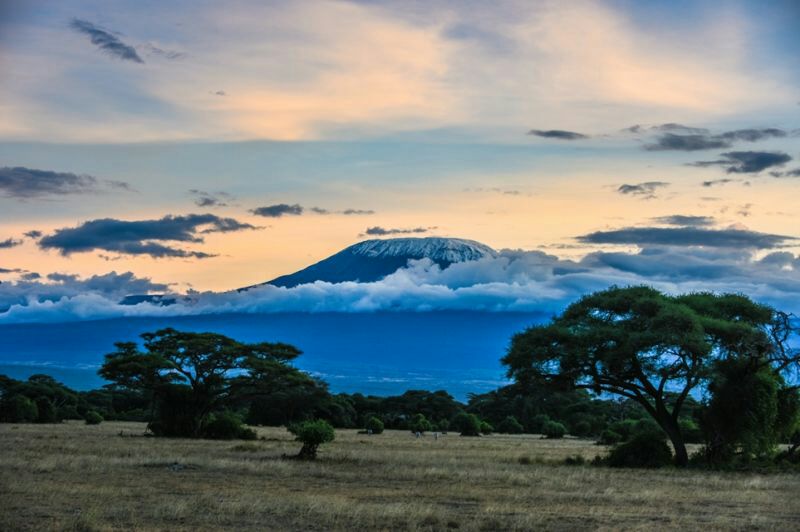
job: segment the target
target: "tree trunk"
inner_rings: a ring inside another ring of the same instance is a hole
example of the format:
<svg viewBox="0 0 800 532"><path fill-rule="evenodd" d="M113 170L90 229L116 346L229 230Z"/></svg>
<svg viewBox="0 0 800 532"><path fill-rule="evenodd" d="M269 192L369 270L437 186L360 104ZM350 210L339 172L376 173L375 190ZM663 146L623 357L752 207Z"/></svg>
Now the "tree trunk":
<svg viewBox="0 0 800 532"><path fill-rule="evenodd" d="M305 442L296 458L304 460L315 460L317 456L317 450L318 446L306 443Z"/></svg>
<svg viewBox="0 0 800 532"><path fill-rule="evenodd" d="M686 467L689 461L688 454L683 436L677 423L673 421L672 417L670 416L664 419L658 419L659 423L666 433L670 440L674 449L675 455L675 465L681 467Z"/></svg>

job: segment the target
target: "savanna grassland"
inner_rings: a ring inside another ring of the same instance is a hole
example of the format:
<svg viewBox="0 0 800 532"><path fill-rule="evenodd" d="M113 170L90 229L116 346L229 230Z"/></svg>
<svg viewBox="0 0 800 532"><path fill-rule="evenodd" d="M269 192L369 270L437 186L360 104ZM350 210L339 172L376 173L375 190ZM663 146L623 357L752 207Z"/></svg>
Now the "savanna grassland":
<svg viewBox="0 0 800 532"><path fill-rule="evenodd" d="M564 458L580 454L588 459L606 450L585 439L545 440L532 435L465 438L452 434L418 439L404 430L369 436L350 430L338 430L335 442L322 446L317 462L290 461L281 456L297 453L299 445L284 428L258 428L259 441L217 441L142 437L144 423L107 422L97 426L69 422L53 425L0 425L0 530L193 530L216 529L245 530L347 530L370 529L400 530L661 529L739 529L792 530L800 524L800 474L723 473L668 469L651 471L563 465Z"/></svg>

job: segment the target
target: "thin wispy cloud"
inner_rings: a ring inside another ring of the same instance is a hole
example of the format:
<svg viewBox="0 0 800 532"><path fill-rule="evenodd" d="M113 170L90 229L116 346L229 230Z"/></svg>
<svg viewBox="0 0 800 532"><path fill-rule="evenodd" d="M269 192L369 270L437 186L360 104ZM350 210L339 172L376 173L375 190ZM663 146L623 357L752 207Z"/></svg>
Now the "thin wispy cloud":
<svg viewBox="0 0 800 532"><path fill-rule="evenodd" d="M73 18L69 25L74 30L89 37L91 43L108 56L122 60L142 64L144 63L134 47L125 43L113 32L101 28L88 21L76 18Z"/></svg>
<svg viewBox="0 0 800 532"><path fill-rule="evenodd" d="M733 151L721 154L722 159L707 161L698 161L693 163L689 163L689 166L702 167L709 167L718 166L724 168L727 173L758 173L769 168L782 166L792 160L791 156L783 152L749 151Z"/></svg>
<svg viewBox="0 0 800 532"><path fill-rule="evenodd" d="M544 138L562 140L580 140L589 138L590 136L575 132L563 130L542 130L532 129L526 134Z"/></svg>
<svg viewBox="0 0 800 532"><path fill-rule="evenodd" d="M1 167L0 172L0 196L21 199L27 199L100 192L110 189L133 190L126 182L111 180L101 180L89 175L60 172L22 167Z"/></svg>
<svg viewBox="0 0 800 532"><path fill-rule="evenodd" d="M617 192L623 195L629 195L639 197L643 199L652 199L656 197L657 192L661 189L668 187L671 183L660 181L651 181L635 184L625 184L621 185L617 188Z"/></svg>

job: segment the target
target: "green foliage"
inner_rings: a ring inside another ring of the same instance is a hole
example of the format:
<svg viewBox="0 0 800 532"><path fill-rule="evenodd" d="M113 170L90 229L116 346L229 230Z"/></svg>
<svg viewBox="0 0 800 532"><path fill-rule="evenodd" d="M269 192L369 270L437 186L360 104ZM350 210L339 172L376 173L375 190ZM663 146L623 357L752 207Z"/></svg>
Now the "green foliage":
<svg viewBox="0 0 800 532"><path fill-rule="evenodd" d="M97 412L92 410L86 413L84 417L85 423L87 425L98 425L104 421L103 417Z"/></svg>
<svg viewBox="0 0 800 532"><path fill-rule="evenodd" d="M0 413L3 422L16 423L35 422L38 418L38 410L36 404L28 398L22 395L15 395L8 398L4 397L0 405Z"/></svg>
<svg viewBox="0 0 800 532"><path fill-rule="evenodd" d="M205 427L203 434L205 438L227 440L233 439L256 440L257 436L256 432L244 426L240 417L229 411L223 411L211 415Z"/></svg>
<svg viewBox="0 0 800 532"><path fill-rule="evenodd" d="M489 423L485 421L481 421L480 424L480 432L485 435L491 435L494 430L494 428Z"/></svg>
<svg viewBox="0 0 800 532"><path fill-rule="evenodd" d="M586 437L592 434L593 430L590 421L582 420L575 423L571 424L569 429L569 433L575 436L582 437Z"/></svg>
<svg viewBox="0 0 800 532"><path fill-rule="evenodd" d="M212 412L227 408L235 408L235 403L245 397L265 396L294 386L307 384L311 379L287 363L301 354L299 350L287 344L273 343L244 344L219 334L182 332L171 329L163 329L156 332L143 334L145 352L140 351L134 342L116 343L117 351L107 355L99 373L120 388L145 394L150 400L150 411L156 413L149 426L154 434L167 436L202 437Z"/></svg>
<svg viewBox="0 0 800 532"><path fill-rule="evenodd" d="M773 351L774 335L769 335L776 314L773 309L753 302L744 296L700 293L674 297L663 294L650 287L612 288L585 296L573 304L548 324L537 326L515 335L503 363L508 365L510 374L523 384L543 383L554 389L584 389L627 397L639 402L670 438L676 451L676 462L682 465L689 464L685 441L678 423L682 408L693 388L706 382L716 361L734 354L764 356ZM654 353L668 353L670 356L653 356Z"/></svg>
<svg viewBox="0 0 800 532"><path fill-rule="evenodd" d="M607 429L601 432L599 439L597 443L604 445L613 445L623 441L623 436L611 429Z"/></svg>
<svg viewBox="0 0 800 532"><path fill-rule="evenodd" d="M498 432L502 433L511 434L521 434L524 432L524 428L514 416L507 416L497 427Z"/></svg>
<svg viewBox="0 0 800 532"><path fill-rule="evenodd" d="M612 449L606 462L612 467L643 468L657 468L671 465L673 457L669 446L666 442L664 432L646 431L635 434L629 441L619 444Z"/></svg>
<svg viewBox="0 0 800 532"><path fill-rule="evenodd" d="M549 439L558 439L563 438L567 431L566 427L562 424L554 421L550 421L544 424L542 429L542 433Z"/></svg>
<svg viewBox="0 0 800 532"><path fill-rule="evenodd" d="M465 412L461 412L454 417L451 422L451 427L455 430L459 431L461 436L468 436L472 437L481 435L481 421L475 414L469 414Z"/></svg>
<svg viewBox="0 0 800 532"><path fill-rule="evenodd" d="M57 423L61 421L55 407L49 398L42 396L41 397L37 397L35 401L37 409L37 414L36 423Z"/></svg>
<svg viewBox="0 0 800 532"><path fill-rule="evenodd" d="M749 460L769 456L774 453L777 445L797 425L797 403L795 391L784 387L783 379L769 367L762 366L752 359L741 358L722 361L716 365L716 375L709 388L711 398L702 418L703 429L706 436L705 456L708 461L717 465L731 461L737 454L739 460Z"/></svg>
<svg viewBox="0 0 800 532"><path fill-rule="evenodd" d="M370 431L373 434L381 434L384 430L384 423L378 418L373 416L368 419L365 425L366 430Z"/></svg>
<svg viewBox="0 0 800 532"><path fill-rule="evenodd" d="M408 423L408 428L413 432L418 432L422 433L431 431L433 430L433 426L431 422L427 420L425 416L420 413L415 414Z"/></svg>
<svg viewBox="0 0 800 532"><path fill-rule="evenodd" d="M296 436L296 440L302 442L303 446L297 458L311 460L316 459L317 455L318 447L322 444L330 442L334 440L335 436L334 428L325 420L312 420L290 426L289 430Z"/></svg>

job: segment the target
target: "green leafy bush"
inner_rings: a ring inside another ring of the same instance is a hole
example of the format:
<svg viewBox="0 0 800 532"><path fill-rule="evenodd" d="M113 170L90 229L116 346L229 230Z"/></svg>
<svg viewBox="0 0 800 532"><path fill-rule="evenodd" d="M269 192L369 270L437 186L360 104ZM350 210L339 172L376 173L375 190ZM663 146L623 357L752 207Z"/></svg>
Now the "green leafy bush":
<svg viewBox="0 0 800 532"><path fill-rule="evenodd" d="M373 434L381 434L384 430L384 423L378 418L373 416L368 419L364 427Z"/></svg>
<svg viewBox="0 0 800 532"><path fill-rule="evenodd" d="M563 424L553 421L549 421L543 426L542 433L549 439L559 439L564 437L567 432L566 428Z"/></svg>
<svg viewBox="0 0 800 532"><path fill-rule="evenodd" d="M613 445L618 443L622 441L623 437L618 433L610 429L605 429L600 435L600 437L597 443L603 445Z"/></svg>
<svg viewBox="0 0 800 532"><path fill-rule="evenodd" d="M4 398L0 404L0 418L3 422L16 423L35 422L38 418L38 410L36 404L28 398L22 395L15 395L9 398Z"/></svg>
<svg viewBox="0 0 800 532"><path fill-rule="evenodd" d="M492 425L485 421L481 421L480 424L480 432L485 435L490 435L493 431L494 430L492 426Z"/></svg>
<svg viewBox="0 0 800 532"><path fill-rule="evenodd" d="M58 415L55 407L49 398L42 396L41 397L37 397L35 401L38 413L36 421L38 423L56 423L61 421Z"/></svg>
<svg viewBox="0 0 800 532"><path fill-rule="evenodd" d="M514 416L507 416L504 420L499 423L497 428L498 432L502 433L511 434L520 434L524 432L524 427L518 421Z"/></svg>
<svg viewBox="0 0 800 532"><path fill-rule="evenodd" d="M257 438L255 431L244 426L240 417L231 412L226 411L211 415L203 433L205 438L227 440L234 439L253 440Z"/></svg>
<svg viewBox="0 0 800 532"><path fill-rule="evenodd" d="M659 431L646 431L635 434L629 441L619 444L612 449L607 460L608 464L612 467L643 468L658 468L670 465L672 461L672 452L666 441L664 433Z"/></svg>
<svg viewBox="0 0 800 532"><path fill-rule="evenodd" d="M481 422L479 418L473 414L469 414L464 412L461 412L454 417L451 423L452 427L460 432L461 436L479 436L481 432Z"/></svg>
<svg viewBox="0 0 800 532"><path fill-rule="evenodd" d="M422 413L418 413L412 417L408 424L409 429L413 432L421 432L419 433L429 432L433 430L433 425Z"/></svg>
<svg viewBox="0 0 800 532"><path fill-rule="evenodd" d="M98 425L104 421L103 417L97 412L93 410L89 410L84 416L85 424L90 425Z"/></svg>
<svg viewBox="0 0 800 532"><path fill-rule="evenodd" d="M319 419L320 420L306 421L289 427L289 430L296 436L296 440L302 442L303 446L296 458L310 460L316 459L317 455L318 447L322 444L333 441L335 437L334 429L327 421Z"/></svg>

